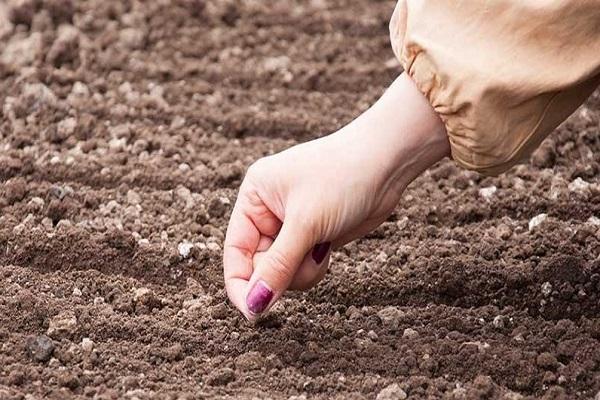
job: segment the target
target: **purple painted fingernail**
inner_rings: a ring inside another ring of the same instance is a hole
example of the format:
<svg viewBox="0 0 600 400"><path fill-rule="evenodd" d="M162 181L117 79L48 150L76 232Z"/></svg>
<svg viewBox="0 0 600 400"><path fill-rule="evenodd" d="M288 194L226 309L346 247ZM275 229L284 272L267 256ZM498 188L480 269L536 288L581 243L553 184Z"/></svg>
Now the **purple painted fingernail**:
<svg viewBox="0 0 600 400"><path fill-rule="evenodd" d="M320 243L314 246L312 253L312 257L316 263L316 264L320 264L323 261L327 254L330 248L331 244L331 242L323 242L325 243Z"/></svg>
<svg viewBox="0 0 600 400"><path fill-rule="evenodd" d="M254 314L259 314L263 312L267 307L272 299L274 294L272 290L261 280L258 280L254 285L247 296L246 301L248 309Z"/></svg>

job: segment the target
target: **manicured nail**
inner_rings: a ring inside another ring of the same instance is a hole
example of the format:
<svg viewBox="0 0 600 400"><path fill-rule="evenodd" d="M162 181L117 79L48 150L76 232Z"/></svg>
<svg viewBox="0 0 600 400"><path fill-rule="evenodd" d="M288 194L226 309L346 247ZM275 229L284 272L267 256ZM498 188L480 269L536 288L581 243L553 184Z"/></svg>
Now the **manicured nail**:
<svg viewBox="0 0 600 400"><path fill-rule="evenodd" d="M312 257L316 263L317 264L321 264L322 260L323 261L327 254L330 248L331 244L331 242L323 242L325 243L320 243L314 246L312 253Z"/></svg>
<svg viewBox="0 0 600 400"><path fill-rule="evenodd" d="M258 280L254 285L247 296L246 301L248 309L254 314L259 314L263 312L267 307L272 299L274 294L272 290L261 280Z"/></svg>

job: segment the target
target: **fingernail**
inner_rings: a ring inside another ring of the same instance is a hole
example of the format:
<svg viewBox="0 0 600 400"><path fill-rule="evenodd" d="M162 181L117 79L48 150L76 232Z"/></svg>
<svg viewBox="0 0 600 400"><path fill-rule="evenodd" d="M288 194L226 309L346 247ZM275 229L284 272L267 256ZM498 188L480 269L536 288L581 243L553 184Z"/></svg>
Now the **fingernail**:
<svg viewBox="0 0 600 400"><path fill-rule="evenodd" d="M312 257L316 263L317 264L321 264L322 260L323 261L327 254L330 248L331 244L331 242L323 242L325 243L320 243L314 246L312 253Z"/></svg>
<svg viewBox="0 0 600 400"><path fill-rule="evenodd" d="M267 307L272 299L274 294L272 290L261 280L258 280L254 285L247 296L246 301L248 309L254 314L259 314L263 312Z"/></svg>

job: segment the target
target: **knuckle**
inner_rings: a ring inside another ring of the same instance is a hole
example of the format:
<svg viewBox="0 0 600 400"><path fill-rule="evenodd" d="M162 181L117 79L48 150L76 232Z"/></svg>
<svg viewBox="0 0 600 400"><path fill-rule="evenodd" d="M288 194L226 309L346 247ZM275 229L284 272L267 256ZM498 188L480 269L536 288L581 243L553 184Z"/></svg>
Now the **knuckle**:
<svg viewBox="0 0 600 400"><path fill-rule="evenodd" d="M246 173L246 177L253 178L261 176L264 172L266 167L265 166L265 165L267 161L265 157L262 158L257 160L252 163L248 168Z"/></svg>
<svg viewBox="0 0 600 400"><path fill-rule="evenodd" d="M270 272L278 279L282 281L287 281L294 275L296 267L290 261L289 257L279 250L277 249L271 249L266 266Z"/></svg>

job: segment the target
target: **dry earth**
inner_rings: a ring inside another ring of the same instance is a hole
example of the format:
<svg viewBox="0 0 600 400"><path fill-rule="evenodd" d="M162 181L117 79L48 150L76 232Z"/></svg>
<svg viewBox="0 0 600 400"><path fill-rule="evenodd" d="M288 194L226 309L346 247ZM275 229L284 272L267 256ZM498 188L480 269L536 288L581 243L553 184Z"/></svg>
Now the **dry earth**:
<svg viewBox="0 0 600 400"><path fill-rule="evenodd" d="M450 161L442 162L410 187L394 214L374 233L334 254L330 273L319 287L305 294L292 294L255 327L249 324L227 303L222 284L221 249L228 216L245 169L253 160L299 142L329 133L369 106L399 72L388 42L387 24L394 2L358 0L233 1L1 0L0 11L0 399L281 398L311 399L472 398L599 398L600 382L600 95L596 94L544 143L531 162L497 178L484 178L458 168Z"/></svg>

